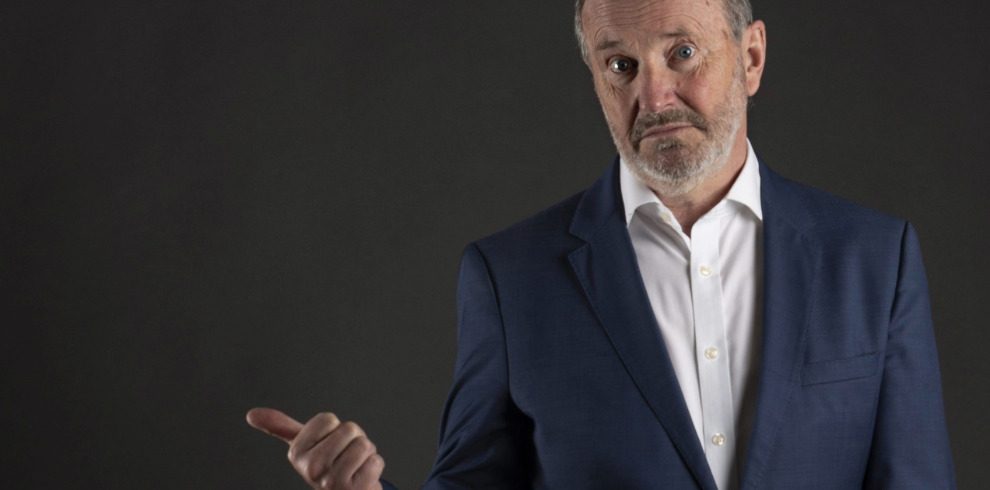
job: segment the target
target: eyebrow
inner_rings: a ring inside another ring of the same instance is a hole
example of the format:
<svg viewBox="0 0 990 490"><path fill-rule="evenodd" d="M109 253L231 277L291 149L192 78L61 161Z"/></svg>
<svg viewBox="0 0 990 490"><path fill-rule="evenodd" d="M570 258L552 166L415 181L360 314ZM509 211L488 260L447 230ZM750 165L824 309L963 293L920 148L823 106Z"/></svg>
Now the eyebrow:
<svg viewBox="0 0 990 490"><path fill-rule="evenodd" d="M623 45L622 41L609 39L607 38L599 42L595 47L595 51L602 51L611 49ZM678 30L663 33L657 37L662 39L690 36L687 30L681 29L677 29Z"/></svg>

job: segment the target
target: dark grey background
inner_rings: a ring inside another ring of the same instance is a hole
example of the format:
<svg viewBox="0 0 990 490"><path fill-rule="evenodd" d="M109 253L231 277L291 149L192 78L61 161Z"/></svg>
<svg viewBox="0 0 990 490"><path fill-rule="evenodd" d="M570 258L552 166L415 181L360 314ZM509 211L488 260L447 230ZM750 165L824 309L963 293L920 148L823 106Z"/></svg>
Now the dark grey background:
<svg viewBox="0 0 990 490"><path fill-rule="evenodd" d="M255 404L281 407L300 418L329 408L364 425L388 460L386 476L408 490L422 482L434 455L437 423L453 366L455 269L464 244L513 223L589 185L609 164L613 150L571 35L571 2L180 1L165 2L67 2L5 1L2 7L0 234L2 314L2 476L5 488L303 488L284 459L284 445L246 427L243 412ZM988 391L988 191L989 137L987 8L982 0L889 2L756 0L756 15L769 23L768 70L751 116L751 138L762 159L781 173L913 221L921 234L932 290L949 425L961 488L977 488L990 477L986 461Z"/></svg>

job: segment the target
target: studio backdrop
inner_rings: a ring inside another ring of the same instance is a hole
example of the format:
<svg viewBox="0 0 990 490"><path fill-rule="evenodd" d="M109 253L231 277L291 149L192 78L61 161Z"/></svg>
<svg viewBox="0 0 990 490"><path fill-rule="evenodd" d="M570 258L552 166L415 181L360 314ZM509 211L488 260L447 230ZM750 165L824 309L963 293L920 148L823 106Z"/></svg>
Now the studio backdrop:
<svg viewBox="0 0 990 490"><path fill-rule="evenodd" d="M285 445L252 430L243 421L250 406L276 406L300 418L328 409L362 424L387 460L385 476L407 490L422 483L435 455L438 421L452 373L455 337L454 291L458 261L465 244L518 221L586 187L611 164L614 150L574 41L571 2L474 2L184 0L168 2L8 1L0 10L3 29L0 113L0 269L3 436L0 480L5 488L267 489L305 487L285 460ZM750 137L761 161L787 176L911 221L920 235L930 282L950 433L960 488L978 488L987 481L988 335L990 162L986 3L977 2L754 1L755 15L768 23L768 61L763 83L750 111Z"/></svg>

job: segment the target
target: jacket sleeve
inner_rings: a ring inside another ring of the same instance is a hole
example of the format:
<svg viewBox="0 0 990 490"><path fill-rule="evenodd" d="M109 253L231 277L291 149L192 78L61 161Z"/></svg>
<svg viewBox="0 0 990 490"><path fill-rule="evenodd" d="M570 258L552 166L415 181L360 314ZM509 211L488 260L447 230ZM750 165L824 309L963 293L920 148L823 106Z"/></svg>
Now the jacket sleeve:
<svg viewBox="0 0 990 490"><path fill-rule="evenodd" d="M892 306L874 436L864 486L871 489L955 489L956 485L943 408L939 366L933 330L926 278L917 236L910 224L906 224L902 238L900 263L894 302Z"/></svg>
<svg viewBox="0 0 990 490"><path fill-rule="evenodd" d="M532 448L532 423L514 404L510 394L506 341L496 289L485 259L477 245L473 244L467 247L462 258L458 282L457 301L458 330L457 351L453 385L446 402L441 422L439 451L433 468L424 488L429 489L531 488Z"/></svg>

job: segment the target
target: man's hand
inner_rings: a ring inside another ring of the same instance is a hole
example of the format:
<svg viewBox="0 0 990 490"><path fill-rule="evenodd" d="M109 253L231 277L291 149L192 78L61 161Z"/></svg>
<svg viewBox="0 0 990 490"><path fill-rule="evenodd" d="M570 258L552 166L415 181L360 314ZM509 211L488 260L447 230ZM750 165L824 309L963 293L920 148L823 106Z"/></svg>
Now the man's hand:
<svg viewBox="0 0 990 490"><path fill-rule="evenodd" d="M341 422L333 413L319 413L304 424L277 410L266 408L253 408L246 415L248 424L261 431L278 438L289 444L288 459L297 472L315 489L326 490L382 490L379 480L385 465L384 459L377 454L375 445L369 440L362 429L353 422Z"/></svg>

